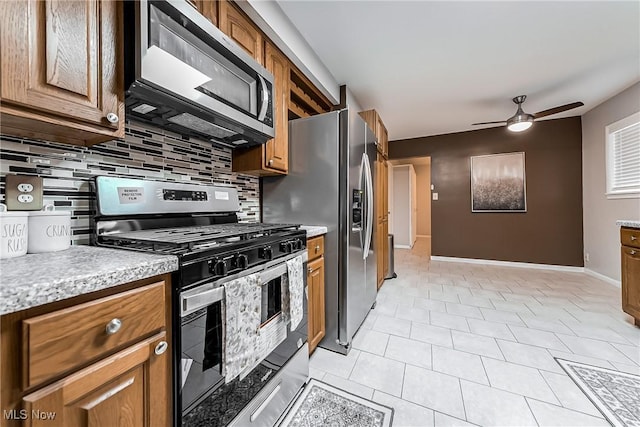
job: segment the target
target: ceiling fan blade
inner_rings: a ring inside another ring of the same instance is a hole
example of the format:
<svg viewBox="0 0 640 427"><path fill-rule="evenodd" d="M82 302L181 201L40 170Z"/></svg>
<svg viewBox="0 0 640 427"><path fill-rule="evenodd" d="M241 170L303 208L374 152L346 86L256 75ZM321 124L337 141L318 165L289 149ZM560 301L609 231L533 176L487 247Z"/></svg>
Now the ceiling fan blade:
<svg viewBox="0 0 640 427"><path fill-rule="evenodd" d="M552 108L535 113L534 116L535 119L559 113L580 107L584 105L581 101L572 103Z"/></svg>
<svg viewBox="0 0 640 427"><path fill-rule="evenodd" d="M478 123L474 123L471 125L477 125L494 124L502 124L507 122L505 121L495 121L491 122L486 122Z"/></svg>

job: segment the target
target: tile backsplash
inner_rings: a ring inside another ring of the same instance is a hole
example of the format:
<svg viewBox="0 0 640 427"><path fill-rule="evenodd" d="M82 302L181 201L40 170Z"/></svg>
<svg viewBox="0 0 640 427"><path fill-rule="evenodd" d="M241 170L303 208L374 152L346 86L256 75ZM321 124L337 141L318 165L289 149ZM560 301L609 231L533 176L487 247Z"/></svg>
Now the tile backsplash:
<svg viewBox="0 0 640 427"><path fill-rule="evenodd" d="M238 188L241 210L238 215L241 222L259 222L259 178L231 172L231 149L213 146L210 142L185 137L135 122L126 124L125 140L115 140L88 147L83 147L16 137L0 134L0 193L4 201L5 175L10 174L25 174L42 176L44 183L44 204L54 204L58 210L68 210L72 212L73 244L85 244L89 242L92 201L95 197L89 186L90 179L97 175L104 175L231 186Z"/></svg>

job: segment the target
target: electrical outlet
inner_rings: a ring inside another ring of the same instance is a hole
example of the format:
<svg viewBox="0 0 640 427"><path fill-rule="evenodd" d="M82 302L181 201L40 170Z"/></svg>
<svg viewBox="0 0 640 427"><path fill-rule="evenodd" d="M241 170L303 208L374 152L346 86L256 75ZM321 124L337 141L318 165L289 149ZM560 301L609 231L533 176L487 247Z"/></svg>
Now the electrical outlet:
<svg viewBox="0 0 640 427"><path fill-rule="evenodd" d="M589 253L585 253L584 256L584 261L586 262L590 262L590 255Z"/></svg>
<svg viewBox="0 0 640 427"><path fill-rule="evenodd" d="M43 181L41 177L25 175L7 175L5 189L5 202L8 210L18 210L22 211L33 210L41 210L43 206Z"/></svg>

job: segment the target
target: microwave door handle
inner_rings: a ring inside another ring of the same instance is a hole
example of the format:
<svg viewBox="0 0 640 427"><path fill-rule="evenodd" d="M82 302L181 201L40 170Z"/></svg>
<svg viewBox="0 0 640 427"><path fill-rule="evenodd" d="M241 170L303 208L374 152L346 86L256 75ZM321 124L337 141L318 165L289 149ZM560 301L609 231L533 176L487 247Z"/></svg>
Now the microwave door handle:
<svg viewBox="0 0 640 427"><path fill-rule="evenodd" d="M267 111L270 96L266 82L262 76L259 73L257 76L260 84L261 92L261 104L260 111L257 118L261 123L265 118Z"/></svg>

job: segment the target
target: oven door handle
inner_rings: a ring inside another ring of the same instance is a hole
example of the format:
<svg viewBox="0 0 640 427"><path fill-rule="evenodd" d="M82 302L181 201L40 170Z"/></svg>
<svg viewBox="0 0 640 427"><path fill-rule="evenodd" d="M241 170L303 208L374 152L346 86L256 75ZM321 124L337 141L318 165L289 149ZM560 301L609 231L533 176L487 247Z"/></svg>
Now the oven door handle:
<svg viewBox="0 0 640 427"><path fill-rule="evenodd" d="M215 284L204 285L196 289L205 288L202 291L192 290L180 295L180 315L183 317L199 309L220 301L224 300L224 283L233 280L242 275L258 273L260 277L261 284L263 285L274 279L288 273L286 260L296 258L293 256L278 262L275 266L262 271L255 269L243 271L242 274L237 274L224 280L215 281ZM308 252L305 250L297 256L301 256L303 262L308 262Z"/></svg>
<svg viewBox="0 0 640 427"><path fill-rule="evenodd" d="M192 312L198 309L223 300L224 296L224 285L195 294L186 296L181 296L181 309L182 313Z"/></svg>

